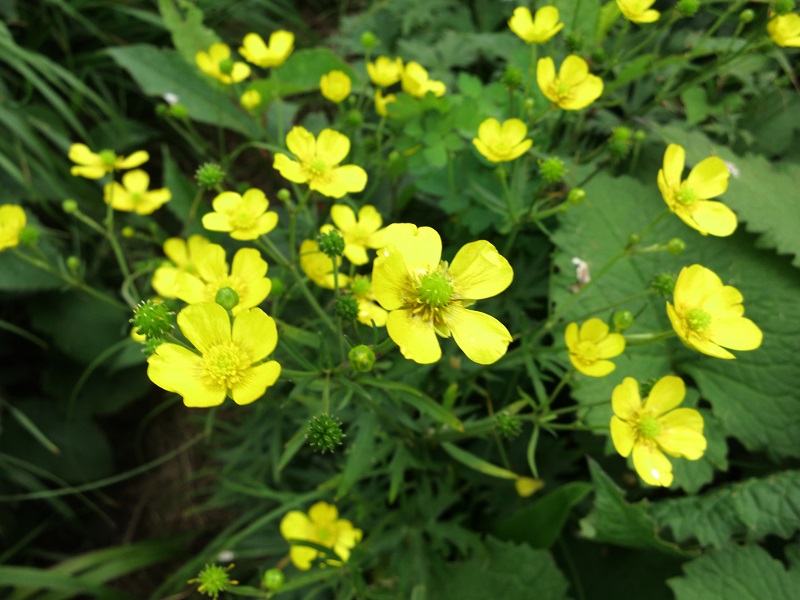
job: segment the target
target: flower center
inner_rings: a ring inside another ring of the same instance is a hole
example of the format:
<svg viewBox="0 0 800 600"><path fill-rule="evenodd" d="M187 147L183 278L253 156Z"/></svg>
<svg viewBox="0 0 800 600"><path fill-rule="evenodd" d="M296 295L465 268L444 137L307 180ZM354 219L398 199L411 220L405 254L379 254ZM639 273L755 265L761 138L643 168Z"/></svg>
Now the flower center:
<svg viewBox="0 0 800 600"><path fill-rule="evenodd" d="M454 290L453 286L448 279L443 273L436 271L423 276L418 287L418 294L421 301L430 307L437 308L447 305L452 299Z"/></svg>
<svg viewBox="0 0 800 600"><path fill-rule="evenodd" d="M229 389L241 381L251 365L248 354L241 348L232 342L224 342L210 348L203 357L203 366L206 378L219 385Z"/></svg>
<svg viewBox="0 0 800 600"><path fill-rule="evenodd" d="M557 82L555 88L556 86L556 95L560 98L564 98L568 96L571 92L572 86L563 82Z"/></svg>
<svg viewBox="0 0 800 600"><path fill-rule="evenodd" d="M581 341L578 345L576 353L578 359L584 364L590 365L599 359L597 346L594 342L586 341Z"/></svg>
<svg viewBox="0 0 800 600"><path fill-rule="evenodd" d="M114 151L110 150L103 150L97 154L102 161L103 165L108 167L113 168L117 157Z"/></svg>
<svg viewBox="0 0 800 600"><path fill-rule="evenodd" d="M133 203L136 204L140 202L142 198L141 194L137 192L133 192L135 193L130 193L130 198Z"/></svg>
<svg viewBox="0 0 800 600"><path fill-rule="evenodd" d="M254 226L255 219L251 215L244 211L239 211L230 216L230 223L234 229L248 229Z"/></svg>
<svg viewBox="0 0 800 600"><path fill-rule="evenodd" d="M697 195L695 191L691 188L685 187L681 187L676 194L676 199L680 204L687 205L692 205L697 199Z"/></svg>
<svg viewBox="0 0 800 600"><path fill-rule="evenodd" d="M694 309L689 311L686 317L686 322L689 329L698 332L702 331L708 328L711 322L711 315L708 313L700 309Z"/></svg>
<svg viewBox="0 0 800 600"><path fill-rule="evenodd" d="M309 169L313 177L318 177L323 176L326 172L329 166L323 161L319 159L315 159L314 161L309 164Z"/></svg>
<svg viewBox="0 0 800 600"><path fill-rule="evenodd" d="M331 532L326 528L319 528L317 531L317 535L318 539L322 542L324 542L331 538Z"/></svg>
<svg viewBox="0 0 800 600"><path fill-rule="evenodd" d="M644 417L639 421L638 426L639 433L643 438L652 439L659 435L661 431L661 426L657 419L650 417Z"/></svg>

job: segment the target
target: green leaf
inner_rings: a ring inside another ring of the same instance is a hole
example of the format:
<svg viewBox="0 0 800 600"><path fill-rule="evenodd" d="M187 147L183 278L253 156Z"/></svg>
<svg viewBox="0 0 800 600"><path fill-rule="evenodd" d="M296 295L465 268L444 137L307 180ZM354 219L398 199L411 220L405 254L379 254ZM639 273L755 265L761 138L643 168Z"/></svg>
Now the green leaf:
<svg viewBox="0 0 800 600"><path fill-rule="evenodd" d="M441 446L453 459L474 470L489 476L505 479L517 480L518 475L506 469L499 467L480 458L471 453L460 448L450 443L446 442Z"/></svg>
<svg viewBox="0 0 800 600"><path fill-rule="evenodd" d="M463 426L460 420L454 415L440 404L415 388L401 383L384 380L370 379L365 379L360 382L364 385L371 386L394 392L390 397L398 399L410 405L417 410L439 422L447 425L458 431L463 431Z"/></svg>
<svg viewBox="0 0 800 600"><path fill-rule="evenodd" d="M366 412L361 415L356 423L357 433L351 442L346 442L346 447L349 454L344 469L337 491L336 496L340 498L347 494L348 490L360 479L365 476L374 463L378 458L377 454L384 455L390 450L389 446L385 445L376 452L376 438L380 428L380 424L376 415L372 412Z"/></svg>
<svg viewBox="0 0 800 600"><path fill-rule="evenodd" d="M222 90L213 86L213 82L201 77L195 68L186 63L178 52L170 50L161 50L146 44L135 44L130 46L109 48L106 51L118 65L127 70L145 94L161 97L168 92L177 95L181 104L187 108L190 119L231 129L246 135L250 135L254 127L252 120L233 103Z"/></svg>
<svg viewBox="0 0 800 600"><path fill-rule="evenodd" d="M708 600L713 597L728 600L751 600L755 599L790 600L797 598L797 592L800 587L800 568L795 564L787 571L782 563L774 559L762 548L755 546L733 546L695 559L684 566L684 576L667 580L667 583L674 592L677 600Z"/></svg>
<svg viewBox="0 0 800 600"><path fill-rule="evenodd" d="M168 28L172 35L173 44L188 63L193 64L198 51L207 50L211 45L220 41L215 32L203 25L203 11L194 4L183 0L175 0L159 0L158 4L164 25Z"/></svg>
<svg viewBox="0 0 800 600"><path fill-rule="evenodd" d="M346 63L341 60L337 55L327 48L315 48L295 51L281 67L272 71L269 78L254 82L247 88L257 90L265 101L269 102L275 98L319 90L321 76L333 70L341 70L351 78L354 89L358 86L361 77Z"/></svg>
<svg viewBox="0 0 800 600"><path fill-rule="evenodd" d="M517 542L525 542L536 548L548 548L556 541L573 507L580 503L593 488L589 483L575 481L561 486L523 509L500 525L495 532L498 538Z"/></svg>
<svg viewBox="0 0 800 600"><path fill-rule="evenodd" d="M533 549L526 545L517 545L511 542L505 542L489 537L485 544L485 552L476 552L469 561L447 564L441 569L437 569L428 591L427 598L439 600L485 600L489 598L501 598L505 600L560 600L566 597L568 583L547 551Z"/></svg>
<svg viewBox="0 0 800 600"><path fill-rule="evenodd" d="M100 600L126 600L132 597L119 591L100 585L95 585L78 577L73 577L59 573L54 573L47 570L29 567L7 566L0 566L0 587L6 588L25 587L35 587L40 590L53 590L70 592L69 597L74 597L78 594L90 594L90 597Z"/></svg>
<svg viewBox="0 0 800 600"><path fill-rule="evenodd" d="M589 458L589 467L595 489L595 498L593 510L580 522L581 534L588 539L630 547L657 550L677 556L686 555L678 546L662 539L658 536L656 523L648 511L647 501L632 504L625 502L624 493L611 479L594 460Z"/></svg>
<svg viewBox="0 0 800 600"><path fill-rule="evenodd" d="M678 543L696 538L702 545L721 547L731 538L745 536L751 541L772 534L788 539L800 528L800 504L796 501L800 496L800 471L786 471L764 478L753 478L742 482L720 487L704 495L664 500L652 506L651 513L660 525L669 527Z"/></svg>
<svg viewBox="0 0 800 600"><path fill-rule="evenodd" d="M707 94L702 87L693 87L683 92L680 97L684 105L687 126L694 125L703 121L711 114L712 110L708 102Z"/></svg>

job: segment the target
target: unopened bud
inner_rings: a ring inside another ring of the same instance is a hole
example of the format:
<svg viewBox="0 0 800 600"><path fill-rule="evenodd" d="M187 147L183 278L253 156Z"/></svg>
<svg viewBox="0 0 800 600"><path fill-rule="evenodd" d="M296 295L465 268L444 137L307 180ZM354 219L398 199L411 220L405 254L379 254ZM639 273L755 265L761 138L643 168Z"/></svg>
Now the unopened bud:
<svg viewBox="0 0 800 600"><path fill-rule="evenodd" d="M224 178L224 172L221 167L221 166L215 163L206 163L197 168L195 178L199 186L208 189L213 188L221 183Z"/></svg>
<svg viewBox="0 0 800 600"><path fill-rule="evenodd" d="M344 251L345 242L343 238L337 230L333 229L326 233L320 234L317 239L320 249L323 253L332 258L341 257Z"/></svg>
<svg viewBox="0 0 800 600"><path fill-rule="evenodd" d="M219 70L221 74L229 75L233 72L234 62L229 58L219 61Z"/></svg>
<svg viewBox="0 0 800 600"><path fill-rule="evenodd" d="M269 293L270 297L275 297L280 295L284 293L285 289L285 285L282 279L275 277L270 278L271 284L271 288Z"/></svg>
<svg viewBox="0 0 800 600"><path fill-rule="evenodd" d="M362 35L360 40L362 47L366 49L370 49L376 46L378 42L377 38L372 32L366 31Z"/></svg>
<svg viewBox="0 0 800 600"><path fill-rule="evenodd" d="M350 321L354 320L358 317L359 311L358 301L353 296L341 296L336 299L335 306L335 312L337 316L346 321Z"/></svg>
<svg viewBox="0 0 800 600"><path fill-rule="evenodd" d="M794 11L795 7L795 0L775 0L773 7L776 14L781 15L785 15Z"/></svg>
<svg viewBox="0 0 800 600"><path fill-rule="evenodd" d="M543 487L544 487L544 482L539 479L535 479L528 477L520 477L515 481L515 485L518 495L521 497L528 497L532 495Z"/></svg>
<svg viewBox="0 0 800 600"><path fill-rule="evenodd" d="M287 189L283 188L278 191L276 195L277 199L281 201L282 202L286 202L290 200L291 198L291 192Z"/></svg>
<svg viewBox="0 0 800 600"><path fill-rule="evenodd" d="M129 226L126 226L122 228L121 233L124 238L133 238L136 234L136 232L134 228Z"/></svg>
<svg viewBox="0 0 800 600"><path fill-rule="evenodd" d="M744 9L739 15L739 20L743 23L747 24L753 21L755 17L755 12L751 9Z"/></svg>
<svg viewBox="0 0 800 600"><path fill-rule="evenodd" d="M139 303L134 309L134 316L130 321L133 325L137 333L146 335L148 339L153 338L161 338L172 330L172 313L162 301L154 299L149 299Z"/></svg>
<svg viewBox="0 0 800 600"><path fill-rule="evenodd" d="M634 322L634 316L632 312L628 310L622 310L620 311L616 311L613 316L613 321L616 331L623 331L629 328Z"/></svg>
<svg viewBox="0 0 800 600"><path fill-rule="evenodd" d="M367 346L362 344L354 347L348 352L348 357L350 364L356 371L363 372L369 372L373 367L375 360L375 355L372 349Z"/></svg>
<svg viewBox="0 0 800 600"><path fill-rule="evenodd" d="M263 587L269 590L276 591L282 587L285 581L285 576L283 571L279 569L274 568L267 570L263 577L262 583Z"/></svg>
<svg viewBox="0 0 800 600"><path fill-rule="evenodd" d="M502 77L502 83L508 88L512 89L517 89L521 85L523 77L522 71L516 67L508 66Z"/></svg>
<svg viewBox="0 0 800 600"><path fill-rule="evenodd" d="M215 302L227 310L230 311L239 304L239 296L236 291L229 287L225 287L218 290L215 296Z"/></svg>
<svg viewBox="0 0 800 600"><path fill-rule="evenodd" d="M337 446L341 445L344 435L341 428L341 420L324 414L309 420L305 436L310 447L314 450L323 454L327 452L333 452Z"/></svg>
<svg viewBox="0 0 800 600"><path fill-rule="evenodd" d="M542 178L545 182L550 184L559 182L567 172L567 170L563 162L558 158L554 157L546 160L541 163L539 168Z"/></svg>
<svg viewBox="0 0 800 600"><path fill-rule="evenodd" d="M670 254L677 256L684 252L686 248L686 244L682 239L678 238L673 238L668 241L667 245L667 249Z"/></svg>
<svg viewBox="0 0 800 600"><path fill-rule="evenodd" d="M345 119L348 126L355 128L360 127L363 123L364 120L362 114L357 110L351 110L347 112Z"/></svg>
<svg viewBox="0 0 800 600"><path fill-rule="evenodd" d="M654 277L650 284L650 288L662 296L665 297L671 296L675 287L676 279L674 275L670 273L661 273Z"/></svg>
<svg viewBox="0 0 800 600"><path fill-rule="evenodd" d="M76 256L72 255L65 260L65 263L69 271L74 275L76 275L80 269L81 263L80 259Z"/></svg>
<svg viewBox="0 0 800 600"><path fill-rule="evenodd" d="M586 196L586 192L581 188L573 188L568 194L567 198L568 202L574 205L579 205L585 200Z"/></svg>
<svg viewBox="0 0 800 600"><path fill-rule="evenodd" d="M177 119L186 119L189 115L188 109L182 104L175 104L169 107L169 114L173 117Z"/></svg>
<svg viewBox="0 0 800 600"><path fill-rule="evenodd" d="M522 430L522 423L516 415L500 412L495 415L495 428L498 434L505 439L512 440L519 436Z"/></svg>
<svg viewBox="0 0 800 600"><path fill-rule="evenodd" d="M78 208L78 204L75 200L67 199L62 202L62 209L65 213L70 214L77 212Z"/></svg>
<svg viewBox="0 0 800 600"><path fill-rule="evenodd" d="M570 33L565 38L565 43L567 50L571 53L577 53L581 51L583 47L583 41L580 35L576 33Z"/></svg>
<svg viewBox="0 0 800 600"><path fill-rule="evenodd" d="M645 140L647 136L646 132L642 130L638 130L634 132L633 137L634 141L637 142L642 143L640 142L646 141Z"/></svg>
<svg viewBox="0 0 800 600"><path fill-rule="evenodd" d="M19 233L19 238L20 244L27 246L32 246L36 244L40 236L40 230L33 226L29 225L23 228Z"/></svg>
<svg viewBox="0 0 800 600"><path fill-rule="evenodd" d="M676 6L676 8L680 13L686 17L692 17L696 14L699 9L700 5L700 0L680 0Z"/></svg>

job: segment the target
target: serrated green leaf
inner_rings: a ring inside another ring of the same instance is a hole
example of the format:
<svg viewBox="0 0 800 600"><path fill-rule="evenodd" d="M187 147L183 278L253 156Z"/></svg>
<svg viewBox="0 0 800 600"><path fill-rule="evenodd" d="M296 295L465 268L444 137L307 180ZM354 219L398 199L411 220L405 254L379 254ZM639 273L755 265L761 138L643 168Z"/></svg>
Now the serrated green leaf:
<svg viewBox="0 0 800 600"><path fill-rule="evenodd" d="M655 520L649 513L646 501L633 504L626 502L623 492L593 459L589 459L589 467L595 490L595 497L593 509L580 523L581 533L586 538L600 542L606 542L629 547L659 550L668 554L680 556L687 554L676 545L666 541L659 537Z"/></svg>
<svg viewBox="0 0 800 600"><path fill-rule="evenodd" d="M720 551L716 551L687 563L684 567L685 576L670 579L666 582L673 590L677 600L707 600L714 598L729 600L751 600L755 599L790 600L797 598L797 592L800 587L800 569L795 564L787 571L781 563L773 558L761 548L756 546L733 546Z"/></svg>
<svg viewBox="0 0 800 600"><path fill-rule="evenodd" d="M733 537L745 536L753 541L771 533L789 539L800 527L800 471L786 471L766 478L755 478L718 488L706 494L697 496L664 500L652 506L651 513L659 524L670 528L675 539L680 542L696 538L702 545L711 545L720 548Z"/></svg>

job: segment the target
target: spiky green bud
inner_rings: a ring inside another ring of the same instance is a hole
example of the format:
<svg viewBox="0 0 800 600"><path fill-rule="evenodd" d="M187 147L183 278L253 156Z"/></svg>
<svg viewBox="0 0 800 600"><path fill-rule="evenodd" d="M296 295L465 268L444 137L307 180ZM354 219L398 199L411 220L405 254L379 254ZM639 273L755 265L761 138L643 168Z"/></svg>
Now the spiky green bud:
<svg viewBox="0 0 800 600"><path fill-rule="evenodd" d="M506 67L506 69L502 77L502 83L508 88L513 90L519 88L522 83L523 75L521 70L512 66Z"/></svg>
<svg viewBox="0 0 800 600"><path fill-rule="evenodd" d="M230 580L228 573L233 567L232 563L227 568L214 564L210 565L206 564L204 568L200 571L195 579L189 580L188 584L195 583L199 584L196 590L201 594L209 596L216 600L221 593L238 584L238 582Z"/></svg>
<svg viewBox="0 0 800 600"><path fill-rule="evenodd" d="M505 439L512 440L519 436L522 430L522 421L515 415L503 412L495 414L495 428L498 434Z"/></svg>
<svg viewBox="0 0 800 600"><path fill-rule="evenodd" d="M350 321L354 320L358 317L359 311L358 301L352 296L347 295L345 296L341 296L336 299L335 308L335 314L342 319L346 321Z"/></svg>
<svg viewBox="0 0 800 600"><path fill-rule="evenodd" d="M558 158L554 157L546 160L541 163L539 169L543 180L547 183L551 184L559 182L567 172L567 170L563 162Z"/></svg>
<svg viewBox="0 0 800 600"><path fill-rule="evenodd" d="M683 16L691 18L696 14L700 7L700 0L680 0L676 6L676 8Z"/></svg>
<svg viewBox="0 0 800 600"><path fill-rule="evenodd" d="M172 330L173 326L172 319L173 314L162 301L155 299L149 299L139 303L134 309L134 316L130 321L134 326L136 333L146 335L148 339L153 338L161 338Z"/></svg>
<svg viewBox="0 0 800 600"><path fill-rule="evenodd" d="M224 174L225 174L220 165L208 162L202 165L196 170L195 178L199 186L206 189L211 189L223 182Z"/></svg>
<svg viewBox="0 0 800 600"><path fill-rule="evenodd" d="M331 258L342 257L344 251L345 243L344 239L337 230L333 229L326 233L319 234L317 239L319 246L319 250Z"/></svg>
<svg viewBox="0 0 800 600"><path fill-rule="evenodd" d="M670 273L661 273L654 277L650 284L650 288L657 292L660 295L664 297L668 297L672 295L676 281L676 277Z"/></svg>
<svg viewBox="0 0 800 600"><path fill-rule="evenodd" d="M338 418L323 414L315 417L309 420L305 436L310 447L314 450L323 454L329 451L333 452L337 446L341 445L344 435L341 428L342 422Z"/></svg>

